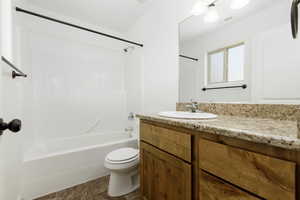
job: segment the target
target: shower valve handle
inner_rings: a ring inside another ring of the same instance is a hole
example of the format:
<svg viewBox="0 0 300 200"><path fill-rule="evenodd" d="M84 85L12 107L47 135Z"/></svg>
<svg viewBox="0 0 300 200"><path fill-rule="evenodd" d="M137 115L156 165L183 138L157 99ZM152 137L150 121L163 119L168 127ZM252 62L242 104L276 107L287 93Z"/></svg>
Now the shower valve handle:
<svg viewBox="0 0 300 200"><path fill-rule="evenodd" d="M0 135L4 134L3 133L3 131L5 131L7 129L13 132L19 132L21 130L22 124L21 120L17 119L12 120L11 122L7 123L4 122L3 119L0 119Z"/></svg>

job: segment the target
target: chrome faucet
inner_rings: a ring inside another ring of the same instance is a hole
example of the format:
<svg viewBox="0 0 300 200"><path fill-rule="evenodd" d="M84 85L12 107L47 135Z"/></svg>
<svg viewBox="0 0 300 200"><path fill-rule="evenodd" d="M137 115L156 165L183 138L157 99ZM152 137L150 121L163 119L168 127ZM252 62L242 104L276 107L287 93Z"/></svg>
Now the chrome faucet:
<svg viewBox="0 0 300 200"><path fill-rule="evenodd" d="M131 121L135 119L135 116L133 112L130 112L128 116L128 120Z"/></svg>
<svg viewBox="0 0 300 200"><path fill-rule="evenodd" d="M191 100L191 104L190 105L186 105L187 110L188 109L193 113L195 113L199 111L198 107L198 103Z"/></svg>

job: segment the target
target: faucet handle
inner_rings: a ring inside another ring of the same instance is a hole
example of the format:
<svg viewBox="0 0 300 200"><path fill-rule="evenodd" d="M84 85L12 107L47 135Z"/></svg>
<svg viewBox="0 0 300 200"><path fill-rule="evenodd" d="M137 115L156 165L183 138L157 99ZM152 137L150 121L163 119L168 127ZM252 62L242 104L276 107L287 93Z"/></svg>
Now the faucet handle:
<svg viewBox="0 0 300 200"><path fill-rule="evenodd" d="M190 106L190 104L186 105L186 108L190 110L190 111L194 113L195 112L196 112L198 108L198 104L193 102L192 102Z"/></svg>
<svg viewBox="0 0 300 200"><path fill-rule="evenodd" d="M198 105L198 102L196 100L192 99L191 98L190 102L195 105Z"/></svg>
<svg viewBox="0 0 300 200"><path fill-rule="evenodd" d="M197 112L201 112L203 111L199 110L199 103L198 102L193 100L194 99L191 99L191 103L187 105L186 104L186 108L192 110L190 111L194 113Z"/></svg>
<svg viewBox="0 0 300 200"><path fill-rule="evenodd" d="M198 102L193 102L191 103L195 106L198 106Z"/></svg>

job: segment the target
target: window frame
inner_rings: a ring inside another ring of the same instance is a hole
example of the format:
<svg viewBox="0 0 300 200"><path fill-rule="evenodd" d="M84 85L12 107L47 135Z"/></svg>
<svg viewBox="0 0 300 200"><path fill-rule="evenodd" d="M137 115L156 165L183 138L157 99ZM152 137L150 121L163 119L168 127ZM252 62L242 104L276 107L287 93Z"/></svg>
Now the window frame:
<svg viewBox="0 0 300 200"><path fill-rule="evenodd" d="M243 75L243 79L241 80L229 81L228 78L228 74L229 70L228 65L229 48L230 49L240 46L244 45L244 47L246 47L245 42L240 42L233 45L227 46L207 53L207 72L206 77L207 75L207 81L208 85L219 84L232 83L237 82L241 82L245 81L245 59L246 56L244 56ZM224 57L223 74L223 80L218 82L212 82L211 79L211 55L218 53L220 52L222 52L224 53Z"/></svg>

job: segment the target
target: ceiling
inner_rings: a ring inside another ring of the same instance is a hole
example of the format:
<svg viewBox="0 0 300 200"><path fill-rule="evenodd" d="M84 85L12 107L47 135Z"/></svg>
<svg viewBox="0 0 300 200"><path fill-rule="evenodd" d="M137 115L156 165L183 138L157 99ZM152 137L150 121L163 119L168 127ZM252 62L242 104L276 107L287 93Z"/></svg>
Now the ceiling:
<svg viewBox="0 0 300 200"><path fill-rule="evenodd" d="M203 20L203 15L197 16L192 16L183 21L180 25L180 42L184 42L192 39L200 35L207 33L227 24L232 23L243 18L253 14L261 10L271 6L278 2L283 0L251 0L249 4L245 7L239 10L232 10L230 7L230 0L220 0L216 3L216 7L220 16L220 20L216 23L206 24ZM225 21L228 17L229 21ZM205 1L212 1L210 0L202 0Z"/></svg>
<svg viewBox="0 0 300 200"><path fill-rule="evenodd" d="M91 24L106 28L123 33L127 31L146 10L149 6L151 0L27 0L27 2L37 7L48 10L52 12L56 13L90 23Z"/></svg>

